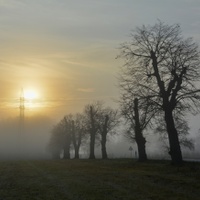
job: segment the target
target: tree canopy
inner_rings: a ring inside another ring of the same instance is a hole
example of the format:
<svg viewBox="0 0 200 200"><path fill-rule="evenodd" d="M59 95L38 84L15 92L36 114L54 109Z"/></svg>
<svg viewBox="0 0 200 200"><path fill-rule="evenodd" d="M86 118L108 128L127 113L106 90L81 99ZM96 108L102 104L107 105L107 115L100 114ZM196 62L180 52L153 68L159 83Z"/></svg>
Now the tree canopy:
<svg viewBox="0 0 200 200"><path fill-rule="evenodd" d="M174 113L182 115L187 111L197 111L198 109L200 97L199 93L200 91L197 84L200 80L200 54L198 49L198 45L194 42L192 38L184 38L181 32L180 26L178 24L168 25L160 21L158 21L154 26L142 26L135 29L131 34L131 40L122 44L120 48L120 57L124 59L125 63L123 67L120 82L122 97L130 97L130 95L134 96L140 99L146 99L156 109L163 112L163 116L166 124L170 147L170 153L173 163L182 163L182 156L179 142L178 133L175 126Z"/></svg>

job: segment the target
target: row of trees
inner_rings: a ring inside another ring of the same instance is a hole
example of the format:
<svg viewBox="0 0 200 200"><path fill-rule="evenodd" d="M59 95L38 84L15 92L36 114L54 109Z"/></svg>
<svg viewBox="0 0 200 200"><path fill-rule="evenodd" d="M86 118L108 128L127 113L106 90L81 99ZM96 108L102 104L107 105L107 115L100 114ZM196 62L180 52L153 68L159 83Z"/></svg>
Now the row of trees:
<svg viewBox="0 0 200 200"><path fill-rule="evenodd" d="M51 136L50 141L48 147L49 150L52 154L53 158L59 159L62 151L63 151L63 156L66 160L70 158L70 149L73 148L75 153L75 158L78 159L79 157L79 153L80 147L84 145L89 144L89 159L95 159L95 144L101 145L102 158L107 159L108 157L106 148L106 144L108 136L116 133L115 128L119 121L119 116L116 110L109 107L105 107L102 102L97 102L95 103L86 105L83 113L79 113L75 115L70 114L65 116L58 124L53 127Z"/></svg>
<svg viewBox="0 0 200 200"><path fill-rule="evenodd" d="M161 134L162 138L167 138L169 142L169 152L173 164L182 164L182 160L181 144L193 149L193 143L185 137L189 134L189 129L185 117L189 110L195 113L199 112L200 100L198 85L200 77L200 55L197 44L190 38L184 39L179 25L168 25L159 21L155 25L138 27L131 34L131 38L130 42L123 43L120 47L120 51L119 58L122 58L125 62L120 72L119 83L121 94L119 102L120 104L120 114L125 120L127 127L126 136L131 142L136 141L138 148L139 161L145 161L147 158L145 147L146 140L143 134L145 130L151 129ZM61 149L64 149L64 157L69 159L69 153L70 145L73 145L75 152L75 157L78 158L78 154L81 143L89 138L90 152L89 158L94 159L95 140L100 141L102 152L102 158L107 158L106 146L107 134L116 132L113 130L119 122L119 116L116 111L110 108L104 108L103 104L98 103L85 106L84 114L70 115L66 116L54 127L51 140L49 145L56 158L60 153Z"/></svg>

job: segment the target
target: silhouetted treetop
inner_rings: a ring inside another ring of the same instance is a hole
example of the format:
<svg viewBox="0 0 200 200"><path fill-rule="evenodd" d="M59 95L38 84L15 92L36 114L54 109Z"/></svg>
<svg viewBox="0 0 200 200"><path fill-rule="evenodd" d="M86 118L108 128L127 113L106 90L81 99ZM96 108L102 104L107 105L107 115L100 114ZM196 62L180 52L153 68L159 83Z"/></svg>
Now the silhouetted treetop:
<svg viewBox="0 0 200 200"><path fill-rule="evenodd" d="M178 104L187 99L187 105L184 101L184 108L192 109L191 104L199 103L194 99L199 100L199 95L197 94L200 90L196 88L196 84L200 79L200 56L197 44L190 38L184 39L181 33L180 27L178 24L172 25L168 25L162 22L158 21L159 22L152 26L144 26L136 28L136 30L131 33L131 41L123 43L120 48L120 57L124 58L126 67L124 70L123 78L130 83L128 86L131 91L137 93L138 97L142 95L141 91L147 90L152 96L164 98L165 96L172 104L174 109ZM140 93L137 87L133 90L132 84L140 88ZM183 108L183 104L181 104L182 110ZM163 101L160 105L162 106Z"/></svg>
<svg viewBox="0 0 200 200"><path fill-rule="evenodd" d="M170 145L170 153L173 163L177 164L182 162L182 158L178 135L175 124L174 111L180 115L187 111L197 111L200 106L200 90L197 83L200 81L200 53L198 49L198 45L194 42L192 38L184 38L181 32L180 26L178 24L168 25L160 21L158 21L154 26L142 26L135 29L131 34L131 40L122 44L120 48L120 56L125 60L125 65L123 66L120 81L120 87L122 90L122 99L130 99L134 96L140 99L147 99L154 108L163 111Z"/></svg>

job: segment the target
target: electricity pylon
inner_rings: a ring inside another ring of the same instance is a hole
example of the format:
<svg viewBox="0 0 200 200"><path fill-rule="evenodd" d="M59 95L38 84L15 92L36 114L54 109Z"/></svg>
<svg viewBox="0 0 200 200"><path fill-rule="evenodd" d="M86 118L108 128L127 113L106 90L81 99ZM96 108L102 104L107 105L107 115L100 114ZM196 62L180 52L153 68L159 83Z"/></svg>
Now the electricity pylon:
<svg viewBox="0 0 200 200"><path fill-rule="evenodd" d="M19 126L20 133L21 135L24 131L24 116L25 104L24 106L25 100L24 95L23 88L21 89L20 100L20 106L19 107L20 111Z"/></svg>

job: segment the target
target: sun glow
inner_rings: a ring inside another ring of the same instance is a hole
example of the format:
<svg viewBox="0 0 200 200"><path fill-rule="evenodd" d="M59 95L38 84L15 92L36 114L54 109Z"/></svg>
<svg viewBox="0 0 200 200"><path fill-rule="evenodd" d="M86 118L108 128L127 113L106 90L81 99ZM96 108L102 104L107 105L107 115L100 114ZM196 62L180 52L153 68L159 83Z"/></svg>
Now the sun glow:
<svg viewBox="0 0 200 200"><path fill-rule="evenodd" d="M36 91L32 89L27 89L29 90L24 90L24 98L27 100L33 100L38 98L38 94L37 91Z"/></svg>
<svg viewBox="0 0 200 200"><path fill-rule="evenodd" d="M37 108L41 108L42 105L41 102L40 96L38 90L32 88L28 88L23 90L21 95L23 96L24 100L24 107L29 110L31 109L31 110L35 109L33 110L37 110Z"/></svg>

